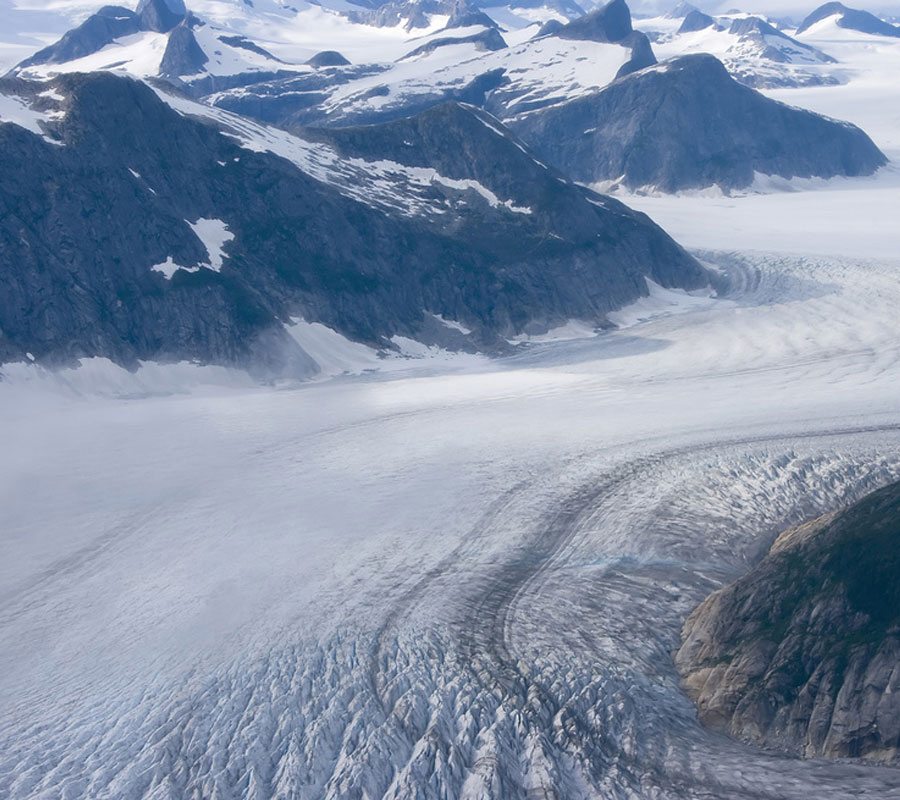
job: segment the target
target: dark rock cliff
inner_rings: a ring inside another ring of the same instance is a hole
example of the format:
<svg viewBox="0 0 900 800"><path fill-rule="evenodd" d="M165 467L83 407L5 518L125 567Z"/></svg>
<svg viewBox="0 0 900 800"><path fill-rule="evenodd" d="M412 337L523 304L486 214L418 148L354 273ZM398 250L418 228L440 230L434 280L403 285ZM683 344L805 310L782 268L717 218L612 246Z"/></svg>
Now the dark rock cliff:
<svg viewBox="0 0 900 800"><path fill-rule="evenodd" d="M464 323L474 334L453 346L489 348L529 326L549 326L574 317L602 323L605 313L646 293L644 275L668 286L696 287L707 280L701 267L645 216L585 190L538 164L499 126L458 105L389 127L379 126L347 132L332 144L302 144L309 158L350 174L343 187L269 152L250 151L209 122L179 114L142 83L105 73L61 76L50 84L66 98L59 106L66 116L47 126L59 145L14 124L0 124L0 361L22 358L27 351L45 363L67 363L84 356L105 356L130 367L140 360L186 359L245 366L263 374L304 373L310 365L283 328L293 315L324 323L357 340L384 347L394 334L423 338L434 313ZM220 270L207 268L213 256L192 228L201 219L221 220L230 233ZM0 90L34 98L49 85L7 80ZM396 160L396 166L351 160L360 155ZM182 266L168 278L153 266L168 262Z"/></svg>
<svg viewBox="0 0 900 800"><path fill-rule="evenodd" d="M651 186L665 192L716 185L726 189L748 187L756 172L791 177L821 177L869 175L887 161L865 133L855 126L782 104L736 82L713 55L694 55L677 58L614 82L601 92L507 121L512 130L532 145L539 154L577 180L585 182L619 181L631 188Z"/></svg>
<svg viewBox="0 0 900 800"><path fill-rule="evenodd" d="M809 757L863 758L900 765L900 484L894 484L873 493L849 508L787 531L778 538L765 558L743 578L711 595L688 617L676 661L703 723L749 741Z"/></svg>

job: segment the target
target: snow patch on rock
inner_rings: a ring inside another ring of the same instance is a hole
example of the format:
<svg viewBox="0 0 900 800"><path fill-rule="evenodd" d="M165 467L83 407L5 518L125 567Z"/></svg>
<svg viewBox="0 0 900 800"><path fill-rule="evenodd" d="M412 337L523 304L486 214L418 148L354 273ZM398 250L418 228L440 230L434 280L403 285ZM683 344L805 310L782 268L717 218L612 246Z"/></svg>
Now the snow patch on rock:
<svg viewBox="0 0 900 800"><path fill-rule="evenodd" d="M225 257L224 246L235 237L229 230L226 223L221 220L210 218L199 218L195 223L187 222L206 248L209 258L209 262L206 266L216 272L220 271Z"/></svg>

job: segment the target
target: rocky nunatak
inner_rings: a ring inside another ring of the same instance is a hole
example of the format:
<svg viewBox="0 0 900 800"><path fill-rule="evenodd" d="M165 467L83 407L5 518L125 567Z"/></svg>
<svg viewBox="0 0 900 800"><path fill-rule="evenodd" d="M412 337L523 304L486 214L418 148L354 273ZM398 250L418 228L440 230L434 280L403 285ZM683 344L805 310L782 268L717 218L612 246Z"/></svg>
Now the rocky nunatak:
<svg viewBox="0 0 900 800"><path fill-rule="evenodd" d="M900 765L900 482L874 492L851 507L781 533L764 559L744 577L709 596L688 618L676 662L702 723L741 739L808 757L860 758Z"/></svg>

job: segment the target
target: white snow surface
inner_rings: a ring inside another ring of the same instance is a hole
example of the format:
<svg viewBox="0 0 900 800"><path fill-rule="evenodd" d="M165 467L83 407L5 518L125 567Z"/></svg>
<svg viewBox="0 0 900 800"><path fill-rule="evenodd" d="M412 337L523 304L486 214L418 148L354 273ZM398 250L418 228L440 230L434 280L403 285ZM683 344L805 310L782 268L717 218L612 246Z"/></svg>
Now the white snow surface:
<svg viewBox="0 0 900 800"><path fill-rule="evenodd" d="M502 91L515 92L518 96L509 113L518 114L517 105L525 109L530 102L560 103L607 86L630 57L630 49L619 45L545 37L534 41L529 40L498 51L481 52L472 44L448 45L422 56L397 62L386 71L356 79L336 88L322 105L327 111L346 113L388 108L405 103L412 96L465 86L478 76L500 68L505 69L510 85ZM386 94L372 94L373 89L388 90Z"/></svg>
<svg viewBox="0 0 900 800"><path fill-rule="evenodd" d="M739 231L742 206L672 224L719 271L721 297L663 317L632 308L628 328L582 339L534 343L501 360L396 359L406 366L302 385L254 386L223 370L205 383L194 365L144 366L134 375L98 362L54 376L31 364L7 365L0 386L0 547L0 793L7 797L405 797L524 798L535 791L568 798L899 798L900 785L892 768L780 758L701 729L670 664L683 618L713 587L738 575L779 530L900 476L900 349L896 336L898 253L871 253L867 229L846 224L844 252L804 256L805 233L737 236L731 249L717 249L719 222ZM298 323L295 336L335 373L359 372L369 355L318 325ZM740 199L770 204L770 225L785 213L777 201L794 193ZM826 235L834 220L820 217L815 237Z"/></svg>
<svg viewBox="0 0 900 800"><path fill-rule="evenodd" d="M321 323L297 319L285 328L300 346L318 365L321 377L330 377L347 374L358 374L385 366L385 358L383 354L363 344L351 341L333 329Z"/></svg>
<svg viewBox="0 0 900 800"><path fill-rule="evenodd" d="M715 306L722 307L731 302L723 299L716 299L713 291L704 289L688 292L683 290L666 288L645 277L648 294L629 305L607 315L608 319L620 328L629 327L658 318L705 309L709 309Z"/></svg>
<svg viewBox="0 0 900 800"><path fill-rule="evenodd" d="M832 28L800 38L837 56L849 79L841 85L768 90L763 93L780 101L837 119L848 120L862 128L889 159L889 164L868 178L790 179L759 175L748 192L727 197L718 192L688 193L679 197L616 192L626 203L647 213L681 243L690 247L767 251L891 259L900 253L900 115L900 41Z"/></svg>
<svg viewBox="0 0 900 800"><path fill-rule="evenodd" d="M27 99L10 94L0 94L0 123L13 123L43 137L46 141L57 145L62 144L46 134L41 124L60 119L61 112L55 111L41 111L35 110Z"/></svg>
<svg viewBox="0 0 900 800"><path fill-rule="evenodd" d="M209 259L208 266L214 271L220 271L225 257L224 246L235 237L229 230L226 223L221 220L209 218L201 218L192 223L186 220L207 251Z"/></svg>
<svg viewBox="0 0 900 800"><path fill-rule="evenodd" d="M188 272L194 272L198 271L200 267L188 267L182 266L176 263L172 256L168 256L166 261L155 264L151 266L151 270L162 273L167 279L171 279L178 270L184 270Z"/></svg>
<svg viewBox="0 0 900 800"><path fill-rule="evenodd" d="M176 271L196 272L202 269L209 269L216 272L220 271L225 257L224 246L235 237L229 230L225 222L215 219L199 218L195 223L185 220L206 248L209 260L194 266L183 266L176 263L171 255L164 262L151 266L151 270L162 273L167 279L171 279ZM132 172L137 178L141 176Z"/></svg>

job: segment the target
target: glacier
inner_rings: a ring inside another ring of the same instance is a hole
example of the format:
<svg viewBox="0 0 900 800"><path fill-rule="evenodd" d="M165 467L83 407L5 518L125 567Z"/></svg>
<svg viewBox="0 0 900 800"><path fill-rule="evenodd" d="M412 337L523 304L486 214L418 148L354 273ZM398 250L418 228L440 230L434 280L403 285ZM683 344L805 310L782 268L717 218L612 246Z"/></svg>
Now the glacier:
<svg viewBox="0 0 900 800"><path fill-rule="evenodd" d="M885 67L887 45L868 52L861 82L770 92L775 97L864 124L893 162L876 175L744 196L629 196L714 271L716 298L656 295L616 317L621 327L600 332L573 323L552 337L534 337L503 359L469 355L385 359L318 323L292 320L291 333L315 355L328 379L262 385L227 367L144 363L133 373L97 358L54 374L27 362L0 367L0 794L10 798L522 798L696 800L900 798L900 772L881 766L789 758L741 744L701 727L671 663L685 615L712 590L744 573L781 530L900 478L900 341L896 338L900 259L896 82Z"/></svg>
<svg viewBox="0 0 900 800"><path fill-rule="evenodd" d="M779 253L703 251L702 258L720 269L722 304L710 302L589 338L533 343L505 360L427 361L309 384L188 386L101 395L60 379L24 380L25 364L8 369L0 386L2 585L0 628L0 792L7 797L532 797L699 798L900 796L900 777L888 768L788 759L748 748L701 728L670 664L684 615L714 587L739 575L782 528L900 477L899 348L895 339L896 260L810 257Z"/></svg>

